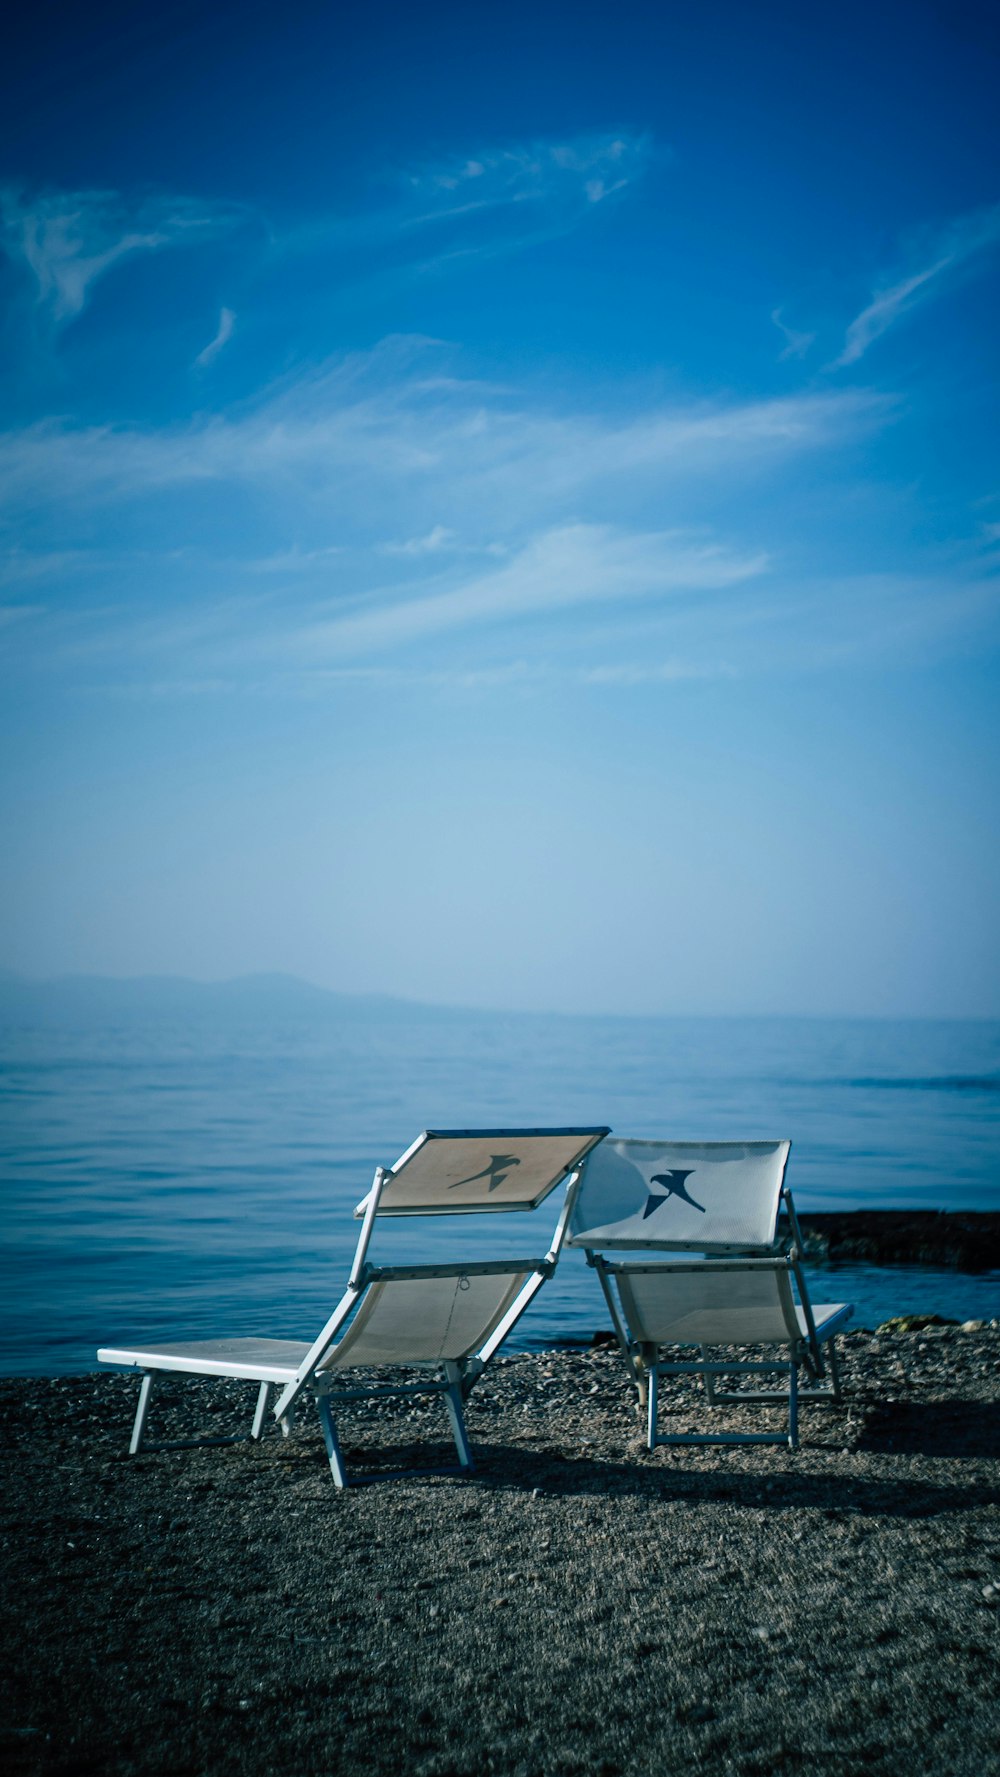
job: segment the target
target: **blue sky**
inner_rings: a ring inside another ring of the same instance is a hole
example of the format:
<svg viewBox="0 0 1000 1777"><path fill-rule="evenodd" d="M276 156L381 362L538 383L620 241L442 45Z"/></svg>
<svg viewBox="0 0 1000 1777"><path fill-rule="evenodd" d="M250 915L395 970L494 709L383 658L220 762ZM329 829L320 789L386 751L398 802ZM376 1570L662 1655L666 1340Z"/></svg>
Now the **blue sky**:
<svg viewBox="0 0 1000 1777"><path fill-rule="evenodd" d="M330 5L40 8L17 27L0 92L0 566L2 965L37 974L290 971L328 986L500 1007L652 1012L997 1015L998 743L1000 32L992 5L682 6L383 7L364 19Z"/></svg>

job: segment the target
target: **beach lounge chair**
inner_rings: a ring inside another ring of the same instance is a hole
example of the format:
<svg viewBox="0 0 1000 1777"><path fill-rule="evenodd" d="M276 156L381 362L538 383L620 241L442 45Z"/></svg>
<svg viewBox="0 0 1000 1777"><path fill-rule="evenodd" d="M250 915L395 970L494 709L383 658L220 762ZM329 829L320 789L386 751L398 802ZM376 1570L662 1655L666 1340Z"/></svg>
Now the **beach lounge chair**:
<svg viewBox="0 0 1000 1777"><path fill-rule="evenodd" d="M784 1443L798 1445L798 1401L841 1399L834 1338L851 1317L848 1304L812 1305L800 1264L801 1234L785 1178L790 1142L673 1143L611 1139L589 1157L571 1214L569 1244L583 1248L600 1281L618 1341L647 1414L647 1444ZM702 1377L708 1405L762 1403L787 1406L786 1433L661 1433L657 1427L660 1376L692 1373ZM763 1391L721 1392L718 1378L784 1373L787 1386ZM714 1347L784 1346L785 1352L750 1361L712 1353ZM665 1358L665 1347L698 1345L698 1359ZM789 1236L782 1247L777 1240L779 1209L787 1215ZM649 1258L673 1253L706 1255L698 1258ZM800 1370L805 1370L810 1385L799 1388Z"/></svg>
<svg viewBox="0 0 1000 1777"><path fill-rule="evenodd" d="M354 1212L363 1221L346 1291L314 1343L264 1338L236 1338L100 1348L99 1362L136 1368L143 1374L129 1454L143 1449L146 1419L155 1377L164 1372L254 1380L260 1386L250 1437L262 1438L275 1389L281 1390L272 1410L286 1436L303 1395L315 1398L331 1470L337 1487L349 1485L332 1411L333 1401L439 1392L443 1397L462 1471L474 1467L462 1410L470 1389L557 1264L583 1159L608 1131L596 1129L425 1131L391 1168L377 1168L371 1189ZM465 1252L458 1263L372 1265L367 1256L377 1220L535 1210L564 1179L567 1185L563 1209L547 1251L541 1257L475 1260ZM400 1367L428 1372L417 1382L357 1380L352 1387L335 1386L343 1372L360 1369L383 1373ZM232 1439L195 1439L186 1443L237 1441Z"/></svg>

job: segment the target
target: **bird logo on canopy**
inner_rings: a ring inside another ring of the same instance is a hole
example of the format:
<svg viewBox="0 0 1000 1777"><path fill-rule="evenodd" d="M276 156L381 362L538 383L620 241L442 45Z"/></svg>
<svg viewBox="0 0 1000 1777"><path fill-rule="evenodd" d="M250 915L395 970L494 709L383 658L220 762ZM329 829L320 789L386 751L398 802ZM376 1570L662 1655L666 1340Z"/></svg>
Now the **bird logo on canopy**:
<svg viewBox="0 0 1000 1777"><path fill-rule="evenodd" d="M510 1169L520 1164L520 1159L516 1156L504 1154L494 1154L487 1165L478 1172L462 1180L454 1181L450 1188L454 1189L481 1179L487 1179L487 1188L490 1193L504 1183Z"/></svg>

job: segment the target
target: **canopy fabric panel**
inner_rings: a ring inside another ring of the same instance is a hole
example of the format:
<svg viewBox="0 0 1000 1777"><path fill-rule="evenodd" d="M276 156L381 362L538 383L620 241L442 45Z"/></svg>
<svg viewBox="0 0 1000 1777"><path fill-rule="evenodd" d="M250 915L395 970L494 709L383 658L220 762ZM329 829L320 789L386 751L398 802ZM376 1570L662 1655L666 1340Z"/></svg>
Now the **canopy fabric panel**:
<svg viewBox="0 0 1000 1777"><path fill-rule="evenodd" d="M632 1336L638 1343L667 1344L693 1343L711 1345L788 1343L801 1339L804 1329L793 1300L787 1269L763 1267L752 1270L716 1272L698 1267L686 1269L665 1264L645 1267L614 1267L622 1305Z"/></svg>
<svg viewBox="0 0 1000 1777"><path fill-rule="evenodd" d="M459 1361L484 1343L513 1302L530 1274L524 1270L476 1275L428 1276L372 1284L345 1335L318 1367L319 1372L353 1366Z"/></svg>
<svg viewBox="0 0 1000 1777"><path fill-rule="evenodd" d="M611 1139L601 1144L588 1158L572 1216L569 1238L570 1245L608 1249L658 1248L704 1252L725 1252L767 1249L773 1245L782 1186L790 1147L789 1141L734 1143L681 1143Z"/></svg>
<svg viewBox="0 0 1000 1777"><path fill-rule="evenodd" d="M538 1206L584 1155L607 1133L606 1128L604 1129L425 1131L397 1162L384 1182L378 1206L379 1215L436 1214L477 1211L531 1210Z"/></svg>

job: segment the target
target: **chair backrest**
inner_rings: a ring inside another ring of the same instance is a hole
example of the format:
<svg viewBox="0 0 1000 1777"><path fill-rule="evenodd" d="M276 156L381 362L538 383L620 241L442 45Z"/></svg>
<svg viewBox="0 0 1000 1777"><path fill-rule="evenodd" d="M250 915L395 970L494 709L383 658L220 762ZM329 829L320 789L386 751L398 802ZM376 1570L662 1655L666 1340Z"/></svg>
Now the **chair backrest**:
<svg viewBox="0 0 1000 1777"><path fill-rule="evenodd" d="M754 1261L743 1268L735 1266L716 1269L712 1262L611 1265L630 1332L635 1342L660 1345L688 1343L715 1345L799 1342L804 1335L797 1318L787 1263L779 1260L773 1263Z"/></svg>
<svg viewBox="0 0 1000 1777"><path fill-rule="evenodd" d="M372 1283L348 1329L319 1368L338 1368L405 1361L410 1364L460 1360L482 1345L512 1306L531 1273L513 1268L509 1270L398 1278Z"/></svg>
<svg viewBox="0 0 1000 1777"><path fill-rule="evenodd" d="M288 1412L317 1369L355 1363L454 1360L482 1337L487 1357L504 1336L555 1264L565 1233L572 1191L567 1196L545 1258L478 1263L465 1256L462 1270L448 1264L396 1267L368 1265L367 1252L378 1216L427 1216L535 1209L608 1133L607 1127L581 1129L424 1131L391 1169L377 1168L371 1189L354 1212L363 1219L347 1290L276 1405L277 1416Z"/></svg>
<svg viewBox="0 0 1000 1777"><path fill-rule="evenodd" d="M425 1130L387 1172L382 1173L375 1213L379 1216L421 1216L463 1213L486 1213L535 1209L608 1132L607 1127L593 1128L458 1130ZM371 1193L355 1209L357 1217L366 1214Z"/></svg>
<svg viewBox="0 0 1000 1777"><path fill-rule="evenodd" d="M790 1142L705 1143L644 1141L612 1138L589 1154L571 1216L568 1244L595 1249L659 1249L715 1253L765 1251L773 1248Z"/></svg>

